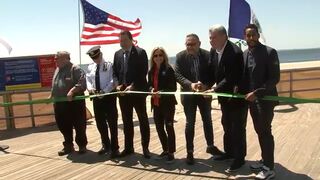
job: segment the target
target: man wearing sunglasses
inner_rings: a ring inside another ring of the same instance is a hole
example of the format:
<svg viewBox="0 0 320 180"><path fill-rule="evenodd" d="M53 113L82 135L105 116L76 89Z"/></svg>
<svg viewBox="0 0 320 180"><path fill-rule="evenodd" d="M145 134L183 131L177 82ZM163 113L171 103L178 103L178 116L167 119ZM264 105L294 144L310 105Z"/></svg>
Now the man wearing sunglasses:
<svg viewBox="0 0 320 180"><path fill-rule="evenodd" d="M186 44L186 49L177 54L176 57L175 74L177 81L181 86L181 91L188 92L202 92L206 90L213 85L213 78L209 76L210 72L209 52L205 50L200 48L201 43L198 36L195 34L190 34L186 36L185 46ZM215 156L218 155L222 155L222 152L214 145L213 128L211 114L211 106L212 98L196 95L181 95L181 101L184 108L184 112L186 117L186 123L185 132L187 148L187 156L186 163L191 165L194 164L194 156L193 158L194 147L193 143L194 137L194 130L195 126L197 106L199 108L203 123L205 138L207 143L207 147L206 152Z"/></svg>

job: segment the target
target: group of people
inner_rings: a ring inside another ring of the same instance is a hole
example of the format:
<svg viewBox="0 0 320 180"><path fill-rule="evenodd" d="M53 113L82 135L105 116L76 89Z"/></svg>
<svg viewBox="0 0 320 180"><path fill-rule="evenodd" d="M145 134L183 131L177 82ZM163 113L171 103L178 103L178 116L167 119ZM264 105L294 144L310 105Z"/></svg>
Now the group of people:
<svg viewBox="0 0 320 180"><path fill-rule="evenodd" d="M67 97L68 101L54 103L55 116L58 127L64 138L63 149L57 153L61 156L74 152L73 137L73 127L76 132L75 141L79 147L79 153L85 153L87 142L86 131L85 100L72 100L74 96L83 95L86 90L92 95L98 95L92 98L96 123L101 137L102 146L97 154L110 154L110 158L124 157L134 153L134 137L133 108L136 112L139 122L143 155L148 160L151 156L149 149L150 130L146 107L146 100L147 94L137 94L125 93L132 91L152 92L151 103L156 128L162 147L162 153L156 157L165 158L168 163L173 162L176 149L174 122L175 106L177 102L174 94L164 95L158 92L175 92L177 88L176 82L180 84L182 92L203 92L204 95L180 95L186 119L185 134L187 155L186 164L194 165L194 134L197 106L200 112L207 146L206 152L212 155L218 161L233 159L232 163L226 172L235 172L245 164L246 148L246 132L247 112L249 111L253 120L254 128L258 136L262 159L255 164L250 165L251 169L259 171L256 178L261 179L268 179L275 176L274 167L274 141L271 129L274 108L278 102L262 100L265 95L277 96L276 84L280 81L280 72L277 50L259 43L259 32L257 26L250 23L244 30L244 36L249 48L243 52L240 48L230 41L225 28L221 25L214 25L209 30L210 43L212 47L210 51L200 48L201 42L197 34L187 34L185 43L186 49L177 54L174 69L169 63L168 56L163 48L157 47L152 51L149 66L146 50L135 46L130 31L122 31L119 37L121 49L115 52L113 63L105 60L99 46L92 47L87 53L94 63L90 64L86 74L79 66L73 65L70 61L70 54L64 51L58 52L55 57L57 66L53 79L51 98ZM246 95L244 99L224 97L217 97L222 111L221 123L224 131L223 139L224 152L215 147L211 111L212 97L205 94L210 92L220 92L232 94L238 93ZM118 137L118 111L115 104L118 96L123 123L125 143L123 151L119 152ZM111 95L98 96L105 93L111 93Z"/></svg>

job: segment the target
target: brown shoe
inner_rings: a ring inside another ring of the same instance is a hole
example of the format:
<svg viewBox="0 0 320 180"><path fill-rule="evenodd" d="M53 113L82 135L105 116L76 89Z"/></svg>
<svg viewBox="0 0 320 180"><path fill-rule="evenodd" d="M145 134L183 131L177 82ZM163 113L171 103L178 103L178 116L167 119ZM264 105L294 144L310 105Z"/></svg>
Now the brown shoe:
<svg viewBox="0 0 320 180"><path fill-rule="evenodd" d="M58 154L59 156L63 156L71 153L74 152L74 148L72 147L73 148L68 148L64 147L62 150L58 151Z"/></svg>

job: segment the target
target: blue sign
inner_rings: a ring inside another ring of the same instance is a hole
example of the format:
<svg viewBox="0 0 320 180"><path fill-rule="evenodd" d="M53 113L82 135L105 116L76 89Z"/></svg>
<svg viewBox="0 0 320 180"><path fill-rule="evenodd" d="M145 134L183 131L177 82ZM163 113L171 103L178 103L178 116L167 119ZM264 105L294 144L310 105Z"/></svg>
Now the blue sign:
<svg viewBox="0 0 320 180"><path fill-rule="evenodd" d="M4 66L3 61L0 61L0 91L4 91L5 90L5 86L4 71Z"/></svg>
<svg viewBox="0 0 320 180"><path fill-rule="evenodd" d="M9 60L4 60L3 63L4 72L5 78L4 76L5 81L4 81L6 86L15 85L27 84L36 83L40 83L40 79L39 72L38 62L37 58L31 58L27 59Z"/></svg>

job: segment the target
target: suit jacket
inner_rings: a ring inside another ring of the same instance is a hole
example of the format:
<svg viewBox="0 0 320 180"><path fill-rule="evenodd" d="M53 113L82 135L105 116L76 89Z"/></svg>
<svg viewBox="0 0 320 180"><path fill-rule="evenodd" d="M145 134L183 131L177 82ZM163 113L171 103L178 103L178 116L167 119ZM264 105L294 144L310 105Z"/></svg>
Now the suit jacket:
<svg viewBox="0 0 320 180"><path fill-rule="evenodd" d="M280 71L278 55L276 50L260 43L251 51L255 61L252 70L252 82L253 88L255 95L259 98L270 95L271 96L276 96L278 95L277 91L276 86L280 79ZM245 80L249 79L246 72L243 79L243 83L246 88L247 92L249 92L250 82ZM245 67L247 67L248 51L249 50L245 50L244 53Z"/></svg>
<svg viewBox="0 0 320 180"><path fill-rule="evenodd" d="M133 89L139 91L147 91L148 88L147 83L146 77L148 70L148 60L147 55L144 49L138 47L132 46L127 65L126 80L126 82L123 82L124 68L124 64L123 66L124 60L124 51L121 49L116 52L114 56L113 75L115 79L118 83L120 85L122 84L126 86L133 84Z"/></svg>
<svg viewBox="0 0 320 180"><path fill-rule="evenodd" d="M177 82L181 85L181 91L192 91L191 87L191 83L196 83L196 78L192 72L191 68L193 67L193 62L189 59L187 57L188 55L186 50L182 51L176 55L175 74ZM199 58L199 78L201 82L209 87L210 87L214 84L213 79L210 75L211 69L210 53L204 49L200 49L199 52L200 57Z"/></svg>
<svg viewBox="0 0 320 180"><path fill-rule="evenodd" d="M240 48L230 41L228 40L221 57L220 62L218 60L218 55L214 49L211 49L210 54L211 54L212 62L212 66L216 84L216 87L213 89L217 92L230 93L234 93L234 88L240 84L241 79L243 72L244 65L243 56L242 52ZM221 99L221 97L218 98Z"/></svg>
<svg viewBox="0 0 320 180"><path fill-rule="evenodd" d="M175 92L177 89L176 81L173 68L170 66L166 67L166 66L162 64L159 71L158 78L158 91L169 92ZM177 102L175 96L176 95L162 95L160 98L160 106L164 106L168 105L177 104ZM150 88L150 91L153 87L154 77L154 68L148 72L148 84ZM151 103L153 107L153 98L151 98Z"/></svg>

